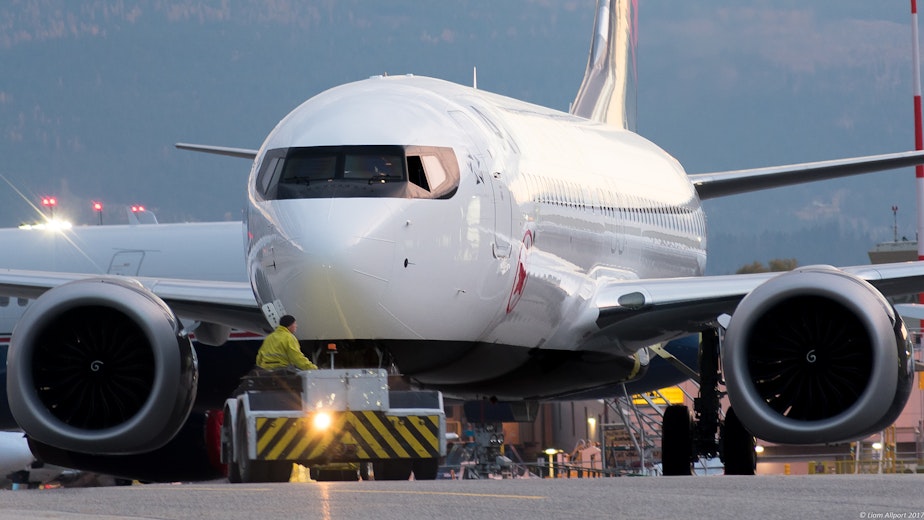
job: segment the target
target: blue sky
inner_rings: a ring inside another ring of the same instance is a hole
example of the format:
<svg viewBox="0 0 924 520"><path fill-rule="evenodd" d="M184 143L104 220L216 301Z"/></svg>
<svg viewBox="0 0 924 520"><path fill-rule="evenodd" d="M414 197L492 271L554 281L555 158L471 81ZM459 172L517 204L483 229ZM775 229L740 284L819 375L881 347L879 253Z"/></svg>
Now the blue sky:
<svg viewBox="0 0 924 520"><path fill-rule="evenodd" d="M678 157L690 172L730 169L896 151L913 148L910 15L908 2L841 2L824 4L795 2L708 2L708 6L696 7L685 1L680 13L665 1L654 7L643 1L641 18L648 21L642 36L640 115L640 131ZM742 206L758 208L776 221L791 222L830 218L861 219L854 225L878 227L890 224L890 199L911 213L913 200L905 196L913 187L912 171L882 177L844 180L749 195L711 204L713 220L733 221ZM740 231L759 222L746 216L727 228ZM847 207L864 206L860 213L846 214ZM893 190L878 189L897 183L901 186Z"/></svg>
<svg viewBox="0 0 924 520"><path fill-rule="evenodd" d="M573 98L586 62L594 0L463 0L451 2L345 0L269 4L241 0L216 8L190 0L102 2L32 0L0 6L0 136L0 173L30 196L55 191L79 218L88 219L83 201L103 197L113 207L140 201L157 210L163 220L208 220L238 217L248 165L238 160L193 155L171 148L176 140L255 148L278 120L301 101L328 87L382 73L416 73L469 84L473 65L478 67L480 88L565 110ZM905 150L912 147L910 18L908 1L843 0L838 2L639 0L639 131L680 159L690 174ZM707 207L712 235L795 229L825 224L880 240L891 237L892 204L900 205L901 235L913 235L913 172L909 170L873 177L831 181L708 202ZM0 193L0 225L14 225L28 209L12 195Z"/></svg>

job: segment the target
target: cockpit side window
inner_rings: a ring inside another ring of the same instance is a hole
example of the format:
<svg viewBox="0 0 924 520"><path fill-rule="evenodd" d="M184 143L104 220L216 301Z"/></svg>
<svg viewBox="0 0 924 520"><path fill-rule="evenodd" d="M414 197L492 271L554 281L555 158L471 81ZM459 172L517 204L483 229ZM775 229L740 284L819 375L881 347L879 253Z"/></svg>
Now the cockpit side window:
<svg viewBox="0 0 924 520"><path fill-rule="evenodd" d="M361 146L328 146L324 147L306 147L270 150L266 153L256 180L256 190L264 199L381 197L442 199L451 197L459 187L458 165L452 149L443 147Z"/></svg>
<svg viewBox="0 0 924 520"><path fill-rule="evenodd" d="M407 147L407 157L409 177L411 181L430 193L431 198L436 198L440 199L449 198L455 193L459 185L459 173L457 160L451 148L439 147L415 147ZM418 172L416 182L414 173L415 167Z"/></svg>
<svg viewBox="0 0 924 520"><path fill-rule="evenodd" d="M423 165L422 159L420 156L412 155L407 158L409 181L425 190L430 191L428 180Z"/></svg>
<svg viewBox="0 0 924 520"><path fill-rule="evenodd" d="M276 192L275 188L278 183L284 162L285 150L272 150L266 154L260 168L256 181L257 190L259 194L268 199L272 199L276 198Z"/></svg>

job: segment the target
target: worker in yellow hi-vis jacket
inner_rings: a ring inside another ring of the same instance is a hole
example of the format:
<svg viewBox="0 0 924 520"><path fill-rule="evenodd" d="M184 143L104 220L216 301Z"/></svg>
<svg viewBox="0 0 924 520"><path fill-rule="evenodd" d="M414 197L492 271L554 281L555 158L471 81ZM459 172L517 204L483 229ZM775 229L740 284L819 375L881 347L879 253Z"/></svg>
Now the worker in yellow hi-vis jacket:
<svg viewBox="0 0 924 520"><path fill-rule="evenodd" d="M290 315L285 315L280 318L278 327L265 338L257 354L256 362L257 366L264 369L271 370L292 366L301 370L312 370L318 368L301 351L297 340L294 334L297 329L296 319Z"/></svg>

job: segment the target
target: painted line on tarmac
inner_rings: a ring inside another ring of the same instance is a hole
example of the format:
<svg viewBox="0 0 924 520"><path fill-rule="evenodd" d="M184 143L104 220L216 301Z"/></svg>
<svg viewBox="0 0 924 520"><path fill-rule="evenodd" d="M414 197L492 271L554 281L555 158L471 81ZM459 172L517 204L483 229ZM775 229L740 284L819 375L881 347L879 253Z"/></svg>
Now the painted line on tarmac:
<svg viewBox="0 0 924 520"><path fill-rule="evenodd" d="M369 494L382 494L427 495L485 498L516 499L523 500L543 500L548 498L547 496L480 493L441 491L381 490L346 489L338 489L328 488L327 492L336 493ZM168 486L132 486L133 489L148 489L186 491L209 491L235 493L244 492L266 492L279 488L241 486L237 485L229 486L223 485L211 486L178 485Z"/></svg>
<svg viewBox="0 0 924 520"><path fill-rule="evenodd" d="M456 492L424 491L377 490L344 489L330 489L329 491L333 493L349 493L384 494L427 495L450 496L488 498L518 499L531 500L541 500L549 498L545 496L523 495L497 494Z"/></svg>

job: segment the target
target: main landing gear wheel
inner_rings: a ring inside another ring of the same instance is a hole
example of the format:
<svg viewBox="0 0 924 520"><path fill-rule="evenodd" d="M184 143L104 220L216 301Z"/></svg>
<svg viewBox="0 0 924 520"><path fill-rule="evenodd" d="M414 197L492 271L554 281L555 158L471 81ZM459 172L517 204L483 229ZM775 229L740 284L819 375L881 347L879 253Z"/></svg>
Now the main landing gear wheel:
<svg viewBox="0 0 924 520"><path fill-rule="evenodd" d="M666 409L663 417L662 434L662 472L666 476L692 475L692 423L688 407L684 405L671 405Z"/></svg>
<svg viewBox="0 0 924 520"><path fill-rule="evenodd" d="M725 420L720 432L721 458L724 464L726 475L754 475L756 471L756 463L755 438L743 426L732 408L729 408L726 414Z"/></svg>

